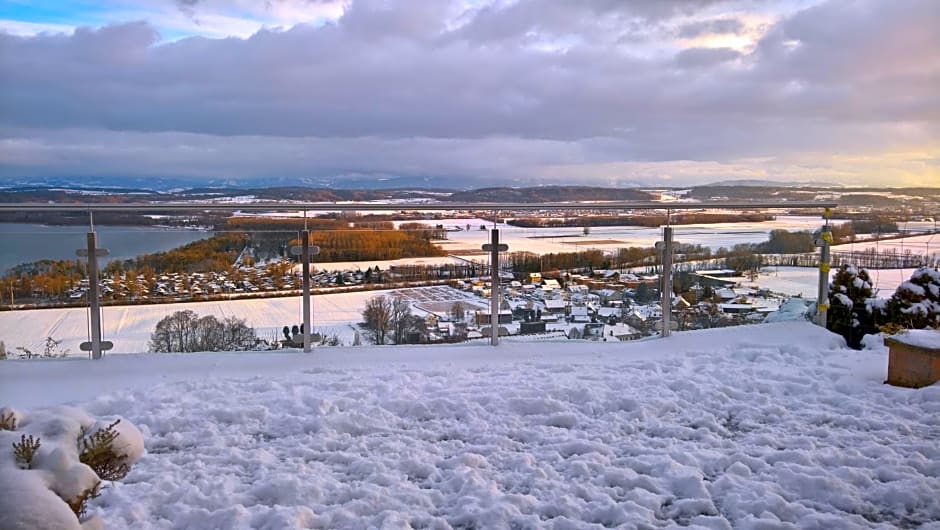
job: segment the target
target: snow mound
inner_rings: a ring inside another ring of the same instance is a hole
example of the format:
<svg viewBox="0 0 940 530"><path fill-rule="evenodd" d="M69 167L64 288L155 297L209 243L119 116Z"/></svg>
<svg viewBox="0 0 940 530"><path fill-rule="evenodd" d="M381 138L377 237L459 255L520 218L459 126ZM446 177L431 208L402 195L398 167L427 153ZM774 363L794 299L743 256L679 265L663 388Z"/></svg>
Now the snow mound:
<svg viewBox="0 0 940 530"><path fill-rule="evenodd" d="M880 333L875 334L868 334L864 335L861 341L862 348L866 350L885 350L886 348L884 344L884 334Z"/></svg>
<svg viewBox="0 0 940 530"><path fill-rule="evenodd" d="M802 298L792 298L781 304L777 311L768 314L764 319L764 323L769 323L795 321L803 321L807 320L807 313L811 302Z"/></svg>
<svg viewBox="0 0 940 530"><path fill-rule="evenodd" d="M80 521L66 502L72 502L81 497L83 493L99 484L99 478L93 469L79 460L79 441L83 433L91 434L113 423L95 419L86 412L75 407L59 406L26 413L7 407L0 408L0 418L4 419L5 426L15 430L0 430L0 528L13 530L20 529L84 529L101 528L103 524L99 514L93 514ZM139 430L129 421L122 419L114 428L119 434L113 446L120 454L126 454L129 465L138 460L144 451L143 439ZM16 457L14 446L30 439L39 443L30 463Z"/></svg>

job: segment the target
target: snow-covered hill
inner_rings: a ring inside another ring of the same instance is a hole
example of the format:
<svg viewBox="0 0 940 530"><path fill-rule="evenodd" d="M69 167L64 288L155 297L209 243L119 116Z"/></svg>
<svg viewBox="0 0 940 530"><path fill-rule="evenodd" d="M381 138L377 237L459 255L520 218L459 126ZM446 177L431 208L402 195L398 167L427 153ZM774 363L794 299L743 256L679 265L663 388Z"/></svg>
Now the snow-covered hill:
<svg viewBox="0 0 940 530"><path fill-rule="evenodd" d="M27 409L67 402L80 405L94 415L121 415L141 427L148 451L124 482L109 486L93 504L110 528L650 528L691 525L708 528L862 528L912 526L940 521L940 385L914 391L885 386L886 350L844 350L841 338L802 321L676 334L668 339L623 343L577 343L503 344L496 348L474 346L330 348L311 355L275 353L110 356L100 362L76 360L0 362L0 403Z"/></svg>

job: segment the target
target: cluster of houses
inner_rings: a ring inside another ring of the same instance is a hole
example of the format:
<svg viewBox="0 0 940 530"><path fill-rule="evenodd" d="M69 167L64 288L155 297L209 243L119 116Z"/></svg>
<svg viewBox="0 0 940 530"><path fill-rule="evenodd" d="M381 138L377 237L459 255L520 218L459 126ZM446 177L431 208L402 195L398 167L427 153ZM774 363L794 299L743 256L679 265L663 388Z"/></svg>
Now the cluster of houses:
<svg viewBox="0 0 940 530"><path fill-rule="evenodd" d="M240 264L233 271L178 273L169 273L131 278L124 272L111 275L103 274L99 282L101 296L107 300L136 301L179 301L204 299L224 295L238 295L265 292L296 291L301 288L300 270L288 260L275 260L251 265ZM326 289L338 287L353 287L370 283L387 282L406 282L412 279L418 280L418 274L413 266L393 266L381 272L377 269L332 271L314 270L310 275L311 287L315 289ZM66 297L74 301L84 299L89 287L88 278L81 280L66 292ZM453 274L453 270L442 270L438 276L446 278Z"/></svg>
<svg viewBox="0 0 940 530"><path fill-rule="evenodd" d="M627 271L597 270L589 274L568 274L558 278L544 278L538 273L533 273L521 280L508 276L501 288L501 301L498 317L500 335L522 335L563 332L570 338L583 338L608 341L637 339L660 331L662 310L659 300L659 276L654 274L639 274ZM733 270L693 272L684 282L691 284L684 293L672 296L671 323L674 329L694 329L763 321L766 314L776 310L782 299L769 292L738 286L740 279ZM483 338L490 335L491 312L488 308L474 311L469 327L468 337L472 338L477 330ZM491 294L489 281L475 280L454 282L458 288L471 291L479 297L489 299Z"/></svg>
<svg viewBox="0 0 940 530"><path fill-rule="evenodd" d="M216 295L266 292L295 289L299 288L299 280L274 262L264 265L239 267L232 272L212 272L168 273L159 275L130 277L124 272L103 276L99 282L101 295L104 299L127 300L155 300L176 301L201 298ZM81 279L66 295L71 299L76 300L84 298L89 288L89 279Z"/></svg>

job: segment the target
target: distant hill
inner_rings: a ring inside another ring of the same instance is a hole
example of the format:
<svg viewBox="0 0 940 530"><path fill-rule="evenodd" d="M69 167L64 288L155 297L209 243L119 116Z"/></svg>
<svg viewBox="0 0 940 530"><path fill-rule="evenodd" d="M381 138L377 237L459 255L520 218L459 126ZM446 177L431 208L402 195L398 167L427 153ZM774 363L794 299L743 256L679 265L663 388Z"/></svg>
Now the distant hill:
<svg viewBox="0 0 940 530"><path fill-rule="evenodd" d="M780 188L794 188L805 187L835 189L841 189L844 185L822 182L785 182L769 180L749 179L744 179L740 180L733 180L721 181L705 184L698 187L757 187Z"/></svg>
<svg viewBox="0 0 940 530"><path fill-rule="evenodd" d="M230 188L204 187L165 192L126 188L122 189L91 187L79 188L43 187L17 187L0 190L0 203L49 202L64 204L77 203L167 202L234 199L252 197L256 200L273 201L287 200L309 202L368 201L426 198L438 198L451 192L434 190L368 190L289 187L249 188Z"/></svg>
<svg viewBox="0 0 940 530"><path fill-rule="evenodd" d="M580 186L546 186L542 187L512 188L508 187L495 187L466 191L455 192L448 197L443 197L439 200L455 202L505 202L528 203L594 201L648 201L654 198L649 192L632 188L611 188Z"/></svg>

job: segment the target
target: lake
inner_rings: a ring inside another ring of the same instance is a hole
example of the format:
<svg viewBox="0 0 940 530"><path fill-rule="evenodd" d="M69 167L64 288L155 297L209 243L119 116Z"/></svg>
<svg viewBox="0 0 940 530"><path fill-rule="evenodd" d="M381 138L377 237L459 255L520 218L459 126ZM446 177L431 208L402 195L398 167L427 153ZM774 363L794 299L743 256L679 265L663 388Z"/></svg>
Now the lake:
<svg viewBox="0 0 940 530"><path fill-rule="evenodd" d="M43 259L76 259L75 251L80 248L87 248L87 227L79 226L50 226L38 224L10 223L0 223L0 266L0 274L19 264L36 261ZM101 260L101 265L114 260L129 259L141 254L164 251L212 236L213 232L150 227L96 226L99 247L108 249L110 253L108 257Z"/></svg>

